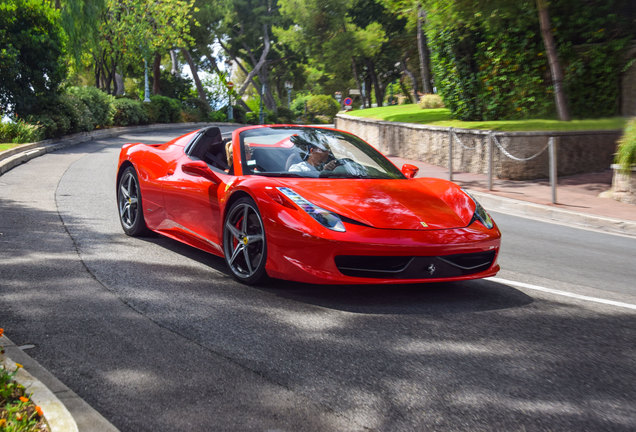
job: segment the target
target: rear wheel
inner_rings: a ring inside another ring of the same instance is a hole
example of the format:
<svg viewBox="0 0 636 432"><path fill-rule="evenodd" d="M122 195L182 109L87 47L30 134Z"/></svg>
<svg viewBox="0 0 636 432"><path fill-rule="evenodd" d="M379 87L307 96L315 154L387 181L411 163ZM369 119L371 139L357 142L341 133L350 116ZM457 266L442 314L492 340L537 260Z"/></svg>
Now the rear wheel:
<svg viewBox="0 0 636 432"><path fill-rule="evenodd" d="M254 284L266 278L265 267L267 250L264 226L258 209L255 202L250 197L243 197L236 201L229 210L224 225L224 231L223 242L225 259L232 274L238 281L248 284Z"/></svg>
<svg viewBox="0 0 636 432"><path fill-rule="evenodd" d="M142 201L138 177L134 168L129 165L124 171L120 178L117 189L117 197L120 222L125 233L130 236L139 236L147 233L148 231L143 214Z"/></svg>

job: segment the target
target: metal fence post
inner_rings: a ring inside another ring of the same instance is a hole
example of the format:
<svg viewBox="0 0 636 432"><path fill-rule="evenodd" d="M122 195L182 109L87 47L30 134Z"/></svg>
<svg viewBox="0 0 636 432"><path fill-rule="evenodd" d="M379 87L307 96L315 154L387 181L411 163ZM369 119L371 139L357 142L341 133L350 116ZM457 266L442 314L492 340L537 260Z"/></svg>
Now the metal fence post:
<svg viewBox="0 0 636 432"><path fill-rule="evenodd" d="M494 148L493 141L493 135L491 131L488 135L488 190L493 190L493 152Z"/></svg>
<svg viewBox="0 0 636 432"><path fill-rule="evenodd" d="M556 190L557 186L557 160L556 145L554 137L550 137L548 142L549 148L549 162L550 180L552 196L552 203L555 204L557 203L557 194Z"/></svg>
<svg viewBox="0 0 636 432"><path fill-rule="evenodd" d="M449 181L453 181L453 129L451 126L449 129L449 164L448 162L449 168Z"/></svg>

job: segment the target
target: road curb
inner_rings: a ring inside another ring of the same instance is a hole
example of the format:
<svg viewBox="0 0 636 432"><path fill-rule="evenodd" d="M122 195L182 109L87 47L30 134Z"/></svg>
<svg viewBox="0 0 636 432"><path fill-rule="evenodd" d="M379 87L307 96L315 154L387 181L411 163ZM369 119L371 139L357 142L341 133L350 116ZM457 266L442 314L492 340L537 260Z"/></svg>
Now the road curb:
<svg viewBox="0 0 636 432"><path fill-rule="evenodd" d="M139 132L180 128L186 128L190 127L194 129L212 125L226 125L230 123L222 123L192 122L190 123L180 123L156 124L140 126L118 127L78 133L70 135L57 139L50 139L32 143L24 144L2 152L0 152L0 176L11 169L39 156L61 149L69 147L93 140L98 139L109 138L133 132Z"/></svg>
<svg viewBox="0 0 636 432"><path fill-rule="evenodd" d="M0 356L0 361L6 370L13 371L17 368L17 364L21 365L13 379L25 387L26 393L36 405L41 407L51 432L115 432L119 431L113 425L76 394L16 345L4 334L0 339L0 346L4 347L5 354Z"/></svg>
<svg viewBox="0 0 636 432"><path fill-rule="evenodd" d="M610 233L636 237L636 221L631 221L583 213L575 212L554 207L495 195L468 189L473 196L488 210L518 216L530 218L577 227L596 230Z"/></svg>

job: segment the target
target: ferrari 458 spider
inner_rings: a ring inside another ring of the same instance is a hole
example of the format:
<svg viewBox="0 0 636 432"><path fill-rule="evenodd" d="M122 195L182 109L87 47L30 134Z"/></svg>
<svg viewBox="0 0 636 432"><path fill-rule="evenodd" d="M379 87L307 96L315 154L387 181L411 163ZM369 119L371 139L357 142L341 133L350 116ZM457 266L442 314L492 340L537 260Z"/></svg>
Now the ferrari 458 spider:
<svg viewBox="0 0 636 432"><path fill-rule="evenodd" d="M400 170L378 151L354 135L330 128L290 125L247 126L234 131L230 139L224 139L218 127L208 127L185 135L163 144L125 144L120 152L116 185L120 221L125 233L132 236L141 235L150 230L225 258L233 277L251 285L266 276L308 283L331 284L410 283L474 279L495 275L499 269L497 261L501 233L486 211L467 193L451 182L430 178L415 178L417 167L406 163Z"/></svg>

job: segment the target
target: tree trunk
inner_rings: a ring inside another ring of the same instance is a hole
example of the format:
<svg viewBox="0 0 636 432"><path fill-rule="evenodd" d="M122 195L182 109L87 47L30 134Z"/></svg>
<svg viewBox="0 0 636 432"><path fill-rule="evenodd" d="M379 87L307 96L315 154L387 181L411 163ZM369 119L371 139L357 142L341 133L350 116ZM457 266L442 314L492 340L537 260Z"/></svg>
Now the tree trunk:
<svg viewBox="0 0 636 432"><path fill-rule="evenodd" d="M406 57L401 60L401 64L403 71L409 78L412 86L413 100L417 101L418 99L417 94L418 96L418 85L417 80L414 75L408 68L407 64Z"/></svg>
<svg viewBox="0 0 636 432"><path fill-rule="evenodd" d="M171 49L173 50L170 50L171 63L172 65L171 70L171 74L174 75L178 75L179 73L179 69L177 51L176 49Z"/></svg>
<svg viewBox="0 0 636 432"><path fill-rule="evenodd" d="M187 49L183 48L182 51L185 58L191 70L199 98L202 101L208 106L208 103L205 91L198 75L198 70L197 66L194 62L190 53Z"/></svg>
<svg viewBox="0 0 636 432"><path fill-rule="evenodd" d="M375 97L377 106L379 107L383 106L384 93L384 89L381 82L379 81L375 70L375 66L372 60L367 59L367 66L369 69L369 75L373 86L375 91ZM370 96L369 98L370 102L371 100Z"/></svg>
<svg viewBox="0 0 636 432"><path fill-rule="evenodd" d="M263 24L263 37L264 47L260 57L258 61L253 68L249 73L245 81L237 93L242 96L249 85L254 75L258 74L263 65L264 65L271 46L267 24Z"/></svg>
<svg viewBox="0 0 636 432"><path fill-rule="evenodd" d="M160 71L161 57L159 53L155 53L153 65L153 89L152 91L153 95L160 95Z"/></svg>
<svg viewBox="0 0 636 432"><path fill-rule="evenodd" d="M360 93L362 101L363 108L366 108L366 102L364 99L364 95L362 91L362 86L357 71L357 69L354 56L351 58L352 66L352 71L356 81L358 90L360 91Z"/></svg>
<svg viewBox="0 0 636 432"><path fill-rule="evenodd" d="M433 93L430 65L429 55L426 37L422 29L422 25L426 18L426 12L421 5L418 8L417 31L417 42L420 64L421 77L423 86L424 93ZM418 100L416 96L416 104Z"/></svg>
<svg viewBox="0 0 636 432"><path fill-rule="evenodd" d="M269 80L269 71L267 70L267 66L262 66L258 76L261 83L265 85L265 93L262 95L264 104L267 109L277 114L277 108L275 100L272 94L270 85Z"/></svg>
<svg viewBox="0 0 636 432"><path fill-rule="evenodd" d="M570 114L564 89L563 88L563 74L561 65L558 56L554 39L551 28L548 8L545 0L537 0L537 6L542 37L546 51L550 68L556 106L559 119L563 121L570 121Z"/></svg>

